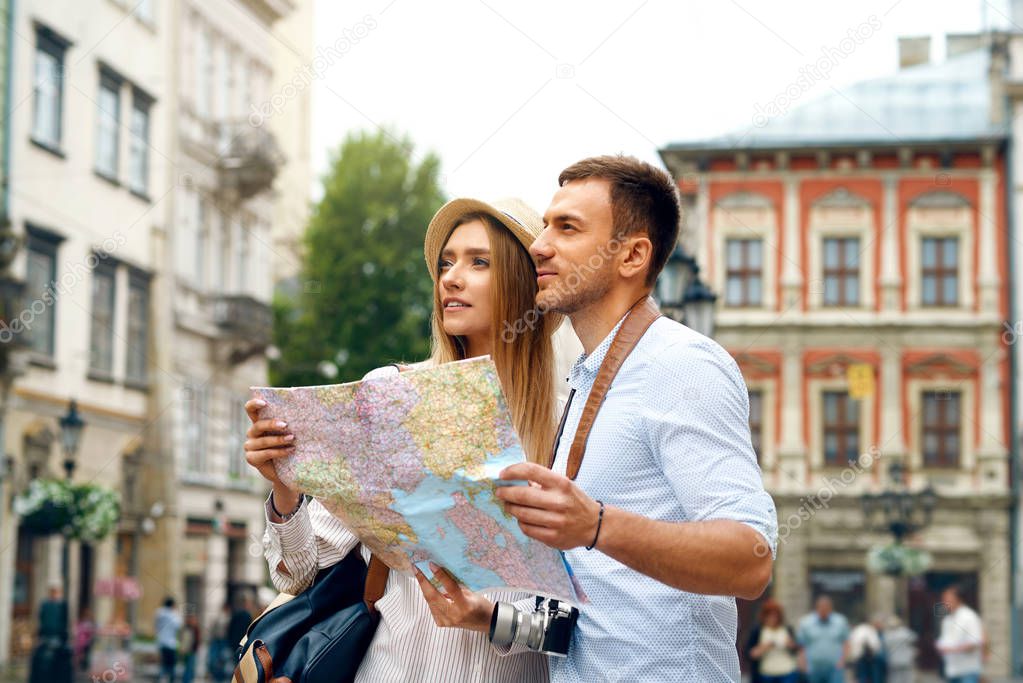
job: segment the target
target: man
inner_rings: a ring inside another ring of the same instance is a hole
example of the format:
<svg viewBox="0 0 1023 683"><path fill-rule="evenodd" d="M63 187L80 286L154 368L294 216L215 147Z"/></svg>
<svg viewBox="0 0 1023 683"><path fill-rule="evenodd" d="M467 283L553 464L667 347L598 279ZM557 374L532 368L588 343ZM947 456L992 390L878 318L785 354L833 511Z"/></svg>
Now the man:
<svg viewBox="0 0 1023 683"><path fill-rule="evenodd" d="M160 673L160 681L166 679L169 683L173 683L177 661L178 637L179 632L182 627L182 617L175 609L175 601L173 597L167 596L164 601L163 606L158 609L155 616L155 630L157 643L159 647L161 664Z"/></svg>
<svg viewBox="0 0 1023 683"><path fill-rule="evenodd" d="M33 683L71 683L74 669L71 665L72 653L68 640L68 605L65 599L62 586L59 582L49 584L47 599L40 604L38 638L32 657L29 681Z"/></svg>
<svg viewBox="0 0 1023 683"><path fill-rule="evenodd" d="M575 393L567 412L553 471L532 463L516 464L500 474L506 480L529 480L534 486L499 487L498 494L525 534L565 552L586 596L567 658L550 658L553 681L698 681L705 683L739 680L734 596L752 599L760 595L770 579L778 525L773 502L764 489L749 438L747 389L734 360L714 342L669 319L661 317L648 328L615 377L590 432L577 479L565 477L567 457L594 379L620 324L632 306L646 297L677 242L680 212L677 190L668 174L635 158L606 156L582 160L561 172L559 189L545 215L546 227L530 249L537 267L538 309L568 314L585 352L572 369L570 383ZM449 605L437 622L444 626L458 623L453 614L464 608L467 622L477 616L475 603L447 585Z"/></svg>
<svg viewBox="0 0 1023 683"><path fill-rule="evenodd" d="M815 611L803 617L797 629L797 641L803 649L803 657L809 683L839 683L844 680L844 668L848 653L848 640L850 633L848 622L844 616L834 612L831 598L822 594L815 600Z"/></svg>
<svg viewBox="0 0 1023 683"><path fill-rule="evenodd" d="M947 611L941 622L940 636L936 643L936 648L943 657L944 667L944 674L950 683L979 683L983 667L984 630L979 615L963 602L961 587L953 585L944 590L941 597L942 603Z"/></svg>

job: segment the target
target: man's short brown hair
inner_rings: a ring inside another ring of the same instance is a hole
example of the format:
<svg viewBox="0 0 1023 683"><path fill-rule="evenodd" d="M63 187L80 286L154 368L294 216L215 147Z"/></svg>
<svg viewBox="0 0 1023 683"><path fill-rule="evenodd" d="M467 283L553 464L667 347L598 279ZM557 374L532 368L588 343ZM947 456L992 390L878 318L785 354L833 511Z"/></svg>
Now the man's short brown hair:
<svg viewBox="0 0 1023 683"><path fill-rule="evenodd" d="M680 219L680 202L677 188L673 180L665 171L631 156L619 155L605 155L583 159L564 169L559 176L559 187L569 182L591 178L609 180L614 235L646 234L652 243L653 251L646 284L652 286L663 268L678 240Z"/></svg>

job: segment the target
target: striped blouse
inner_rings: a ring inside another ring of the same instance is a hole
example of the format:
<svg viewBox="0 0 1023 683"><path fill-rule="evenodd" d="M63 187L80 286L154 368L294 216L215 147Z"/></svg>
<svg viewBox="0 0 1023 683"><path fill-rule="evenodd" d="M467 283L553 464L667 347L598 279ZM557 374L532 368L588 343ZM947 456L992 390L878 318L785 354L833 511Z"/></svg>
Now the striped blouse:
<svg viewBox="0 0 1023 683"><path fill-rule="evenodd" d="M497 650L490 644L486 634L457 628L437 627L415 577L391 570L388 577L384 596L375 604L380 616L380 622L356 678L356 683L378 683L425 681L441 683L545 683L549 680L547 657L518 646ZM266 505L267 522L263 543L274 586L280 591L296 595L311 584L317 572L338 562L358 543L357 538L315 499L306 499L295 516L281 524L270 522L269 498ZM565 405L567 393L567 369L583 349L567 321L553 335L558 413ZM520 592L496 591L487 595L493 601L520 602L524 608L529 606L534 596ZM396 366L386 366L368 373L364 380L397 373ZM362 548L363 559L369 561L369 550ZM411 366L416 368L429 366L430 361Z"/></svg>
<svg viewBox="0 0 1023 683"><path fill-rule="evenodd" d="M376 604L380 617L379 625L356 677L356 682L400 682L425 681L442 683L545 682L549 679L546 656L531 652L501 656L492 648L485 633L454 628L437 627L414 576L391 570L384 595ZM295 516L282 524L269 522L269 499L264 547L274 585L279 591L294 594L309 586L319 570L339 562L358 542L355 536L335 517L314 499L307 499ZM495 592L487 596L495 600L512 601L526 597L523 593ZM362 555L368 563L370 553L363 547Z"/></svg>

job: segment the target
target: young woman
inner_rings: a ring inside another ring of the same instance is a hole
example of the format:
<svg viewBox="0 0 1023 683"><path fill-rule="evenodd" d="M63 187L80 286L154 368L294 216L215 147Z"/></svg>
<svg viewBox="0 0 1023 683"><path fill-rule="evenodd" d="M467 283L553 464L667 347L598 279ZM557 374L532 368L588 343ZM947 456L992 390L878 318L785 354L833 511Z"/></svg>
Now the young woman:
<svg viewBox="0 0 1023 683"><path fill-rule="evenodd" d="M536 272L526 249L543 228L541 218L520 200L507 200L490 204L470 199L455 199L440 209L431 222L425 240L425 258L434 283L433 354L422 366L485 355L493 357L515 426L530 461L546 463L555 434L556 378L552 336L561 319L535 315ZM462 590L446 579L447 595L438 592L420 576L412 577L392 570L388 577L385 594L376 604L381 620L358 674L357 681L547 681L547 659L532 652L500 658L491 647L483 628L479 630L440 628L436 624L467 620L488 624L493 605L490 599ZM307 502L300 492L288 490L276 477L273 459L291 454L295 438L283 423L257 419L262 402L254 399L245 405L252 423L245 446L247 461L274 485L267 503L267 529L263 543L275 587L293 594L306 588L319 570L340 561L357 543L357 539L314 499ZM367 378L399 372L393 365L369 372ZM516 600L524 595L494 593L493 600ZM430 591L430 602L424 599L423 590Z"/></svg>

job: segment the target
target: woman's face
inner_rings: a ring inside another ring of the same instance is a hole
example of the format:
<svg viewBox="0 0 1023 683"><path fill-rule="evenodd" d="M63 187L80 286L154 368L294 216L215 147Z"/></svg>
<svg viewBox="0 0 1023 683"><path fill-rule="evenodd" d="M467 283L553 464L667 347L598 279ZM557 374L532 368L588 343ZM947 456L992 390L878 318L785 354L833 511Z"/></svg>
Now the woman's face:
<svg viewBox="0 0 1023 683"><path fill-rule="evenodd" d="M486 228L481 220L473 220L460 225L452 232L441 253L438 270L438 285L441 302L443 327L445 334L467 338L470 354L476 349L476 354L490 352L480 349L481 345L486 347L492 337L491 270L490 239Z"/></svg>

